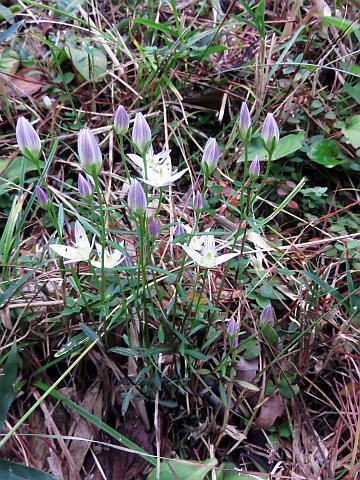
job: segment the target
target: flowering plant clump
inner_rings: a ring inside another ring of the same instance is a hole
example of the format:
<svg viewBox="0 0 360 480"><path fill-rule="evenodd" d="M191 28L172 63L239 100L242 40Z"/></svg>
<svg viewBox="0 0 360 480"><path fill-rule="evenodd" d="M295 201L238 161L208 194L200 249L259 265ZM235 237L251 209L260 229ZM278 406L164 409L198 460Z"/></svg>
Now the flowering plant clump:
<svg viewBox="0 0 360 480"><path fill-rule="evenodd" d="M161 359L186 357L185 363L197 368L196 361L201 361L201 369L230 380L221 397L227 399L233 398L231 389L239 385L251 388L250 382L235 379L242 355L254 355L258 342L251 343L251 335L243 341L242 318L249 314L237 303L243 291L247 294L247 283L240 278L245 270L263 274L262 257L249 251L248 242L259 242L261 226L257 222L255 204L268 175L274 149L279 138L279 131L272 114L267 116L260 133L268 156L264 173L257 154L250 159L248 149L254 127L247 106L244 102L234 130L245 153L242 176L243 182L228 172L226 158L219 169L220 150L217 140L211 136L196 160L190 154L178 170L173 168L172 157L177 163L176 148L170 151L166 142L162 150L156 154L153 144L156 140L144 115L137 112L131 130L131 117L121 104L110 120L114 123L103 131L108 131L109 145L116 145L108 156L99 146L107 143L105 139L101 144L90 128L82 127L77 136L78 165L77 184L71 179L68 186L72 194L50 198L52 175L40 173L34 195L57 231L57 239L50 242L49 250L63 259L61 270L63 288L73 292L77 300L67 302L65 312L69 312L74 304L74 312L92 320L91 328L82 319L81 328L90 337L101 339L104 350L109 344L109 333L114 331L117 344L111 351L115 354L124 353L133 359L139 377L146 371L152 382L162 367ZM36 158L42 152L39 138L30 123L20 117L16 132L20 151ZM265 307L261 314L254 312L260 332L272 346L278 342L272 307ZM64 224L72 225L70 215L75 215L73 243L63 238ZM216 342L224 346L221 354L213 355ZM183 193L176 183L181 177L187 188ZM227 203L225 191L231 191L231 201ZM257 292L249 291L249 297L257 299ZM109 174L102 165L114 167ZM253 271L247 268L253 262Z"/></svg>

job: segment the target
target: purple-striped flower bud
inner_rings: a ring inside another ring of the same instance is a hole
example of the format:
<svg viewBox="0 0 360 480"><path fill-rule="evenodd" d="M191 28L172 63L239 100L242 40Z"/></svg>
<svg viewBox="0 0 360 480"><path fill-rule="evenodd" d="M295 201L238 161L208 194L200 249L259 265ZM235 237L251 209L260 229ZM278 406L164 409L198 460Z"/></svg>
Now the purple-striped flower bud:
<svg viewBox="0 0 360 480"><path fill-rule="evenodd" d="M131 179L131 185L128 192L128 205L131 211L137 215L142 215L145 213L147 205L146 197L143 189L139 181L135 179Z"/></svg>
<svg viewBox="0 0 360 480"><path fill-rule="evenodd" d="M29 154L36 160L38 160L40 155L41 149L41 144L39 136L35 130L27 119L22 116L18 118L16 126L16 134L17 142L21 152L25 156L29 156Z"/></svg>
<svg viewBox="0 0 360 480"><path fill-rule="evenodd" d="M35 188L36 194L37 199L40 206L44 208L45 207L48 205L49 201L48 195L47 194L40 186L36 186Z"/></svg>
<svg viewBox="0 0 360 480"><path fill-rule="evenodd" d="M228 323L227 328L227 333L232 339L232 344L233 348L236 348L238 345L238 328L236 320L235 321L234 317L231 317Z"/></svg>
<svg viewBox="0 0 360 480"><path fill-rule="evenodd" d="M148 229L150 237L155 238L157 238L159 234L159 227L157 222L155 218L153 217L151 221Z"/></svg>
<svg viewBox="0 0 360 480"><path fill-rule="evenodd" d="M261 134L265 147L269 151L274 150L276 144L279 140L279 129L277 123L272 114L273 113L268 113L263 124Z"/></svg>
<svg viewBox="0 0 360 480"><path fill-rule="evenodd" d="M195 210L199 210L203 208L203 199L200 191L196 191L195 196L194 194L193 206Z"/></svg>
<svg viewBox="0 0 360 480"><path fill-rule="evenodd" d="M185 233L186 233L186 231L182 223L178 223L175 228L175 236L179 236Z"/></svg>
<svg viewBox="0 0 360 480"><path fill-rule="evenodd" d="M241 140L245 140L247 136L249 129L251 125L251 119L249 111L246 103L244 102L243 101L241 108L239 118L239 132Z"/></svg>
<svg viewBox="0 0 360 480"><path fill-rule="evenodd" d="M274 325L275 321L275 317L273 309L271 305L267 305L263 310L261 313L260 318L260 323Z"/></svg>
<svg viewBox="0 0 360 480"><path fill-rule="evenodd" d="M85 172L93 176L98 175L102 167L102 156L98 141L94 135L89 128L84 128L79 131L78 137L78 152L81 165Z"/></svg>
<svg viewBox="0 0 360 480"><path fill-rule="evenodd" d="M128 267L132 266L132 262L130 257L127 255L125 255L122 260L122 262L121 262L123 266Z"/></svg>
<svg viewBox="0 0 360 480"><path fill-rule="evenodd" d="M115 130L119 135L123 135L127 133L129 126L129 117L127 112L125 108L121 105L117 108L117 109L114 114L114 124Z"/></svg>
<svg viewBox="0 0 360 480"><path fill-rule="evenodd" d="M215 138L209 138L206 144L203 152L202 161L202 168L205 173L211 174L217 167L218 161L220 155L220 151L217 142Z"/></svg>
<svg viewBox="0 0 360 480"><path fill-rule="evenodd" d="M84 197L90 197L92 193L93 188L89 181L86 179L80 174L79 173L78 180L78 190L80 195Z"/></svg>
<svg viewBox="0 0 360 480"><path fill-rule="evenodd" d="M255 156L251 163L250 162L249 173L251 180L255 181L259 176L260 174L260 164L259 159L257 155L255 155Z"/></svg>
<svg viewBox="0 0 360 480"><path fill-rule="evenodd" d="M142 154L148 149L151 143L151 139L152 137L150 128L146 120L141 112L138 112L135 117L132 133L132 140L135 145Z"/></svg>

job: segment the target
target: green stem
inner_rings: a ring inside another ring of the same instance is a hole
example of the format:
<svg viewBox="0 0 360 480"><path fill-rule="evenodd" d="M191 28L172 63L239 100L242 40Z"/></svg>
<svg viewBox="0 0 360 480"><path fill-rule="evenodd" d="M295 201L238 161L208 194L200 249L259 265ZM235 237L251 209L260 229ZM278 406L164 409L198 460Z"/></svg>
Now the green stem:
<svg viewBox="0 0 360 480"><path fill-rule="evenodd" d="M103 206L102 199L102 194L98 175L94 175L95 190L97 194L99 210L99 214L101 225L100 235L101 255L101 283L100 294L102 305L105 305L105 301L106 279L104 263L105 257L106 235L106 218ZM90 207L94 208L93 206Z"/></svg>

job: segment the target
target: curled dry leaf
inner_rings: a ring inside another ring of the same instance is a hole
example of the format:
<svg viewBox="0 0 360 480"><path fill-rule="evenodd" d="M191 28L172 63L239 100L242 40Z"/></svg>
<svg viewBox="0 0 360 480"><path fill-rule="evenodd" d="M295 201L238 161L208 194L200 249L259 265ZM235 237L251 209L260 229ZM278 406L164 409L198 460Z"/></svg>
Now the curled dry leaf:
<svg viewBox="0 0 360 480"><path fill-rule="evenodd" d="M284 406L282 398L279 394L272 394L268 399L262 406L258 417L253 425L255 428L262 429L267 429L272 426L277 418L282 416L284 411Z"/></svg>
<svg viewBox="0 0 360 480"><path fill-rule="evenodd" d="M236 365L236 373L235 382L236 386L241 387L241 383L236 382L245 382L250 384L255 377L258 370L258 359L256 358L251 360L247 360L240 358Z"/></svg>
<svg viewBox="0 0 360 480"><path fill-rule="evenodd" d="M44 84L43 78L40 74L36 73L33 68L23 68L17 72L17 74L12 77L10 83L6 85L5 90L8 95L24 97L32 96L40 90Z"/></svg>

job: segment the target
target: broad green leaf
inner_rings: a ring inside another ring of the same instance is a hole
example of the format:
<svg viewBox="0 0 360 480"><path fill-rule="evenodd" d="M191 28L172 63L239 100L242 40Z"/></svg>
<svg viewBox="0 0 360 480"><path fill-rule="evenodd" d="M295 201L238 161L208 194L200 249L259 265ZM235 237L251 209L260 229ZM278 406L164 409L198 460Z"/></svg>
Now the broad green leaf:
<svg viewBox="0 0 360 480"><path fill-rule="evenodd" d="M207 474L211 471L211 466L216 466L217 462L218 461L214 458L203 461L202 463L187 461L183 463L181 461L165 462L161 463L160 468L160 480L203 480ZM156 480L156 467L150 473L147 478L147 480Z"/></svg>
<svg viewBox="0 0 360 480"><path fill-rule="evenodd" d="M360 104L360 81L358 81L355 85L351 85L351 84L346 82L343 87L346 92L358 103Z"/></svg>
<svg viewBox="0 0 360 480"><path fill-rule="evenodd" d="M107 66L107 61L106 56L102 49L89 47L90 48L80 49L75 47L70 44L66 49L66 50L76 69L82 76L86 80L92 79L96 80L98 76L106 72Z"/></svg>
<svg viewBox="0 0 360 480"><path fill-rule="evenodd" d="M16 343L14 342L11 349L2 371L0 378L0 429L2 429L3 424L7 415L9 409L12 402L15 397L15 393L14 386L16 381L17 371L17 354Z"/></svg>
<svg viewBox="0 0 360 480"><path fill-rule="evenodd" d="M57 480L52 475L48 474L37 469L27 467L27 466L19 464L2 459L0 459L0 478L4 480Z"/></svg>
<svg viewBox="0 0 360 480"><path fill-rule="evenodd" d="M286 399L290 399L294 397L298 394L300 389L299 388L297 384L291 382L295 381L294 380L293 375L288 374L283 376L281 376L279 382L279 390L282 397Z"/></svg>
<svg viewBox="0 0 360 480"><path fill-rule="evenodd" d="M329 139L323 139L316 142L309 146L308 155L311 160L328 168L331 168L337 165L344 163L344 160L338 158L340 154L340 148L335 140Z"/></svg>
<svg viewBox="0 0 360 480"><path fill-rule="evenodd" d="M355 115L357 116L352 117L345 127L342 128L342 132L343 134L347 139L350 144L355 148L359 148L360 146L360 115Z"/></svg>
<svg viewBox="0 0 360 480"><path fill-rule="evenodd" d="M278 335L271 325L268 323L261 323L260 326L261 331L263 336L270 345L275 345L278 340Z"/></svg>
<svg viewBox="0 0 360 480"><path fill-rule="evenodd" d="M278 143L273 154L272 160L277 160L285 157L295 152L301 148L305 136L305 132L300 132L296 134L291 134L281 138ZM268 156L267 152L263 146L261 138L258 136L250 141L249 148L249 157L251 161L257 154L260 161L267 160ZM244 153L240 156L240 161L244 161Z"/></svg>
<svg viewBox="0 0 360 480"><path fill-rule="evenodd" d="M17 182L20 177L21 170L23 161L23 157L17 155L11 163L8 159L0 160L0 171L3 172L0 180L0 184L4 183L4 179L10 180L12 182ZM25 174L33 171L37 171L36 165L32 162L26 160L25 169ZM43 162L39 162L39 166L41 167L45 164Z"/></svg>
<svg viewBox="0 0 360 480"><path fill-rule="evenodd" d="M18 70L20 63L20 58L18 52L11 48L4 48L4 49L0 51L0 72L10 74L14 74Z"/></svg>

